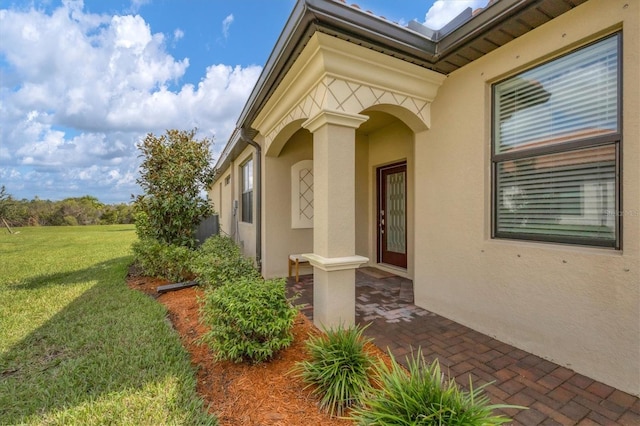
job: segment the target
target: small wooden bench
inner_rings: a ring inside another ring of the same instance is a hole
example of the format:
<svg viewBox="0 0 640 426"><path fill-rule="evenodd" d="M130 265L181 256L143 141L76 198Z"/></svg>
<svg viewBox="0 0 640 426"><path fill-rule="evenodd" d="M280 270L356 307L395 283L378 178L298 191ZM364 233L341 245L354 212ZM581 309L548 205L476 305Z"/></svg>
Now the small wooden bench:
<svg viewBox="0 0 640 426"><path fill-rule="evenodd" d="M296 283L300 282L299 281L299 264L309 264L309 261L303 258L301 254L290 254L288 258L288 276L291 277L292 275L292 267L296 266L295 267L295 271Z"/></svg>

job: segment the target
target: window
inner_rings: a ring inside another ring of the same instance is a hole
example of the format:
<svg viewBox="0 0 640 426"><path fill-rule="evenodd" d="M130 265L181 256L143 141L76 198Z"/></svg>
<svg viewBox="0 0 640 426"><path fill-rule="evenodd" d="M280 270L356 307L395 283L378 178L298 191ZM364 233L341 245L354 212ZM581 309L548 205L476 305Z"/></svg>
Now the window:
<svg viewBox="0 0 640 426"><path fill-rule="evenodd" d="M294 164L291 168L291 227L295 229L308 228L313 228L314 207L313 174L313 160L303 160Z"/></svg>
<svg viewBox="0 0 640 426"><path fill-rule="evenodd" d="M541 65L493 85L493 137L492 156L493 190L493 237L557 242L620 248L620 242L620 159L621 127L620 34L615 34L550 62Z"/></svg>
<svg viewBox="0 0 640 426"><path fill-rule="evenodd" d="M253 160L250 159L241 166L242 170L242 191L241 214L242 222L253 223Z"/></svg>

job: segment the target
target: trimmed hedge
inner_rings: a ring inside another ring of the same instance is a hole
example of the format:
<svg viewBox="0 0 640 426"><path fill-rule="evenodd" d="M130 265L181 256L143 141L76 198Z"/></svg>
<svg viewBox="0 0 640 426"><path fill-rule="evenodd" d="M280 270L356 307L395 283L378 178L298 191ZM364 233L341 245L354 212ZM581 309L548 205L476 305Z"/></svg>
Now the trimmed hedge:
<svg viewBox="0 0 640 426"><path fill-rule="evenodd" d="M196 252L186 247L166 244L150 238L146 238L136 242L132 245L135 261L138 266L146 276L157 277L167 279L176 282L187 280L193 277L192 263Z"/></svg>
<svg viewBox="0 0 640 426"><path fill-rule="evenodd" d="M202 338L214 351L218 360L229 360L235 362L247 361L255 363L270 360L277 351L289 346L293 342L292 328L297 312L286 296L284 279L266 280L256 277L243 277L237 280L229 281L216 288L206 289L201 311L201 321L211 329Z"/></svg>
<svg viewBox="0 0 640 426"><path fill-rule="evenodd" d="M254 266L252 260L244 257L235 242L230 237L216 235L208 238L200 247L192 263L192 268L198 278L199 283L206 287L218 287L228 282L234 282L244 278L258 279L261 276Z"/></svg>

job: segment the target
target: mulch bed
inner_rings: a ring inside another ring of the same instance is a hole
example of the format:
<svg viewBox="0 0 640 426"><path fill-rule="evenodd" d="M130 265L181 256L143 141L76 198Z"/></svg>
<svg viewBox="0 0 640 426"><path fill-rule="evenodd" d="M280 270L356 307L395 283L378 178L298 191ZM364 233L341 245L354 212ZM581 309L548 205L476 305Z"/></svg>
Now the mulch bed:
<svg viewBox="0 0 640 426"><path fill-rule="evenodd" d="M206 345L199 344L198 340L207 329L199 322L198 299L203 293L201 289L195 287L159 294L155 291L158 286L168 284L163 280L138 276L130 273L127 279L128 287L145 292L168 308L168 318L179 335L184 346L190 354L192 363L197 371L197 391L209 406L209 411L219 418L221 425L337 425L354 425L351 420L332 418L318 410L318 399L312 395L303 382L289 373L295 363L307 357L305 342L308 336L320 332L303 314L298 314L293 328L294 342L290 347L280 352L269 362L254 365L215 361L212 353ZM374 346L367 348L380 357L387 357Z"/></svg>

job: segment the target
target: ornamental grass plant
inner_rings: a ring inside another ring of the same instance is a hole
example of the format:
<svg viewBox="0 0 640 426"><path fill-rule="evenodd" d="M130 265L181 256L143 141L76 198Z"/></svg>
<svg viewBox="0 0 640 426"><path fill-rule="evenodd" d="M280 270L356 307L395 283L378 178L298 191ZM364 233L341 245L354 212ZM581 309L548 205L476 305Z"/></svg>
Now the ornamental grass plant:
<svg viewBox="0 0 640 426"><path fill-rule="evenodd" d="M419 349L416 355L407 358L408 371L398 364L392 355L390 366L380 363L376 365L376 379L380 382L378 386L368 392L361 405L354 408L350 415L359 425L412 425L481 426L502 424L512 421L507 417L494 414L494 410L502 408L526 408L510 405L492 405L483 390L490 383L474 388L470 378L468 391L461 389L453 378L445 378L437 359L431 364L426 363Z"/></svg>
<svg viewBox="0 0 640 426"><path fill-rule="evenodd" d="M317 336L312 336L307 340L306 345L310 355L309 359L296 364L292 372L301 377L308 387L313 387L312 393L320 398L320 408L332 415L342 416L348 408L359 404L364 394L370 387L370 372L374 363L374 358L365 351L365 345L372 340L362 336L364 328L356 326L325 330L325 335Z"/></svg>

